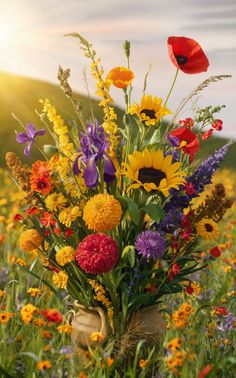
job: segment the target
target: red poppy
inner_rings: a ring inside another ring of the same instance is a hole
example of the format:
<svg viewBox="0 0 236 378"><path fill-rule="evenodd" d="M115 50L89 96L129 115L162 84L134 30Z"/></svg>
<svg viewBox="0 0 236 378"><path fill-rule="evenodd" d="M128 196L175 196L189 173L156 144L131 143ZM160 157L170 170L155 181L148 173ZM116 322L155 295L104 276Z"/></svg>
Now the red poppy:
<svg viewBox="0 0 236 378"><path fill-rule="evenodd" d="M23 216L21 214L17 213L16 215L15 213L14 220L14 221L19 222L22 220L23 220Z"/></svg>
<svg viewBox="0 0 236 378"><path fill-rule="evenodd" d="M194 154L198 152L200 147L200 144L198 139L196 135L193 131L183 126L173 130L170 134L170 135L178 139L180 143L178 148L181 148L185 153L190 155L191 158L193 158Z"/></svg>
<svg viewBox="0 0 236 378"><path fill-rule="evenodd" d="M191 118L189 117L183 120L179 120L179 124L185 126L187 128L192 128L194 125L194 120Z"/></svg>
<svg viewBox="0 0 236 378"><path fill-rule="evenodd" d="M216 307L215 310L215 314L224 316L228 314L228 313L227 309L223 306L218 306L220 307Z"/></svg>
<svg viewBox="0 0 236 378"><path fill-rule="evenodd" d="M205 54L200 46L197 41L193 39L182 37L172 36L168 38L168 45L169 55L171 60L176 67L182 71L188 74L195 74L207 71L209 64L209 62Z"/></svg>
<svg viewBox="0 0 236 378"><path fill-rule="evenodd" d="M43 195L47 195L52 191L53 187L51 178L48 176L38 176L32 175L31 178L31 190L37 192L41 193Z"/></svg>

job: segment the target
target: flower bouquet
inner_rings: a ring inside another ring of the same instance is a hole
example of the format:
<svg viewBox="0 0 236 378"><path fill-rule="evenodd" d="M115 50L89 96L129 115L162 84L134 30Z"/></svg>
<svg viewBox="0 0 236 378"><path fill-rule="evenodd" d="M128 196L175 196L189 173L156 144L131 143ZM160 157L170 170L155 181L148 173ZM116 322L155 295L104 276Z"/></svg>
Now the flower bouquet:
<svg viewBox="0 0 236 378"><path fill-rule="evenodd" d="M125 40L124 49L128 67L114 67L106 76L93 46L78 33L69 34L78 40L82 50L91 63L91 73L95 80L103 117L95 117L92 106L89 120L84 118L81 103L69 85L70 70L59 67L58 78L62 89L74 106L76 116L70 128L49 100L40 100L42 107L38 114L44 128L38 129L30 124L25 127L25 131L17 133L16 142L26 145L24 152L30 158L32 148L38 148L42 153L43 160L37 160L29 168L11 151L6 156L7 164L16 182L26 194L24 207L18 217L25 227L19 239L20 248L26 253L37 252L37 258L48 272L47 282L54 292L66 290L78 311L72 320L72 339L83 346L88 346L99 340L105 340L109 335L119 341L120 351L128 345L132 348L141 339L145 339L149 346L156 345L158 337L165 331L165 323L160 313L161 304L167 296L191 288L191 274L203 268L205 264L201 257L202 240L207 242L207 248L217 248L217 240L221 234L218 223L233 202L226 196L223 184L216 186L212 194L207 196L203 203L193 207L192 202L211 181L212 176L227 152L229 142L202 162L196 156L202 143L213 133L222 130L222 121L215 116L223 106L200 108L195 105L190 117L179 120L180 113L206 86L230 76L224 75L210 77L185 98L174 113L168 107L168 101L179 72L194 74L206 71L209 65L208 60L202 49L195 40L183 37L168 37L169 56L176 68L174 80L164 101L160 98L146 93L148 73L145 77L143 93L140 101L136 103L131 99L135 76L130 67L130 43ZM124 93L125 112L122 119L117 118L111 95L113 88ZM42 152L36 141L46 133L55 142L43 146Z"/></svg>

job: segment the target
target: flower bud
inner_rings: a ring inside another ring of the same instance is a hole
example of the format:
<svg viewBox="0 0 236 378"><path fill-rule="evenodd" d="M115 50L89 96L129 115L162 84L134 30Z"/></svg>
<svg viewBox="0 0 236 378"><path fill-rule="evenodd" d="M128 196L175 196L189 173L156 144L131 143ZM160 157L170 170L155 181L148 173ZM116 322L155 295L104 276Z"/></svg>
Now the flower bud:
<svg viewBox="0 0 236 378"><path fill-rule="evenodd" d="M50 157L54 154L58 152L58 148L56 146L50 145L44 145L43 148L44 151L47 156Z"/></svg>

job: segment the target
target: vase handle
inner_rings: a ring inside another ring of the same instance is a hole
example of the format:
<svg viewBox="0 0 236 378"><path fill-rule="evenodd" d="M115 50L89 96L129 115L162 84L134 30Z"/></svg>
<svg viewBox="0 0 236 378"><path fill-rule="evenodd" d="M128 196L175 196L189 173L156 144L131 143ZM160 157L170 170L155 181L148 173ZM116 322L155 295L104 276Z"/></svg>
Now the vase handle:
<svg viewBox="0 0 236 378"><path fill-rule="evenodd" d="M101 326L100 333L104 336L106 337L107 333L107 321L106 316L102 308L98 307L95 307L96 310L99 314L101 321Z"/></svg>

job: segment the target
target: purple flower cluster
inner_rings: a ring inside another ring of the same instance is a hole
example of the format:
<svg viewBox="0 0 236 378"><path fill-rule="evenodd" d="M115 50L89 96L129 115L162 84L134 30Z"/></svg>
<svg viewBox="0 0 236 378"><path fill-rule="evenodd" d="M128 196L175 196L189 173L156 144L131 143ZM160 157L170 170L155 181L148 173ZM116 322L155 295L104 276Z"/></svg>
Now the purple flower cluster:
<svg viewBox="0 0 236 378"><path fill-rule="evenodd" d="M152 259L160 259L162 256L165 250L165 241L162 237L159 232L155 231L153 231L147 230L149 231L144 231L137 236L135 244L135 248L138 252L140 254L147 259L151 258Z"/></svg>
<svg viewBox="0 0 236 378"><path fill-rule="evenodd" d="M182 216L181 216L183 209L188 207L192 199L196 197L203 191L205 186L211 183L212 176L213 174L219 166L225 155L231 143L232 142L228 142L222 147L218 150L212 155L207 158L195 171L192 175L186 178L187 183L191 185L194 190L190 195L183 191L184 187L181 187L179 191L175 189L171 190L171 199L167 203L164 208L165 212L165 216L159 227L161 229L168 232L172 232L177 227L181 225Z"/></svg>
<svg viewBox="0 0 236 378"><path fill-rule="evenodd" d="M220 319L217 323L217 329L222 332L228 332L232 331L235 327L236 320L236 316L235 316L231 313L228 314L228 315L222 318L221 316Z"/></svg>
<svg viewBox="0 0 236 378"><path fill-rule="evenodd" d="M85 181L87 187L92 188L97 186L98 182L99 175L98 164L103 160L104 180L107 183L111 183L115 178L115 169L114 165L107 152L109 147L107 136L102 126L100 126L97 120L94 120L94 123L87 123L86 133L81 133L81 138L80 143L81 149L73 164L73 171L77 176L81 171L80 166L81 162L84 167L83 173L83 177Z"/></svg>

